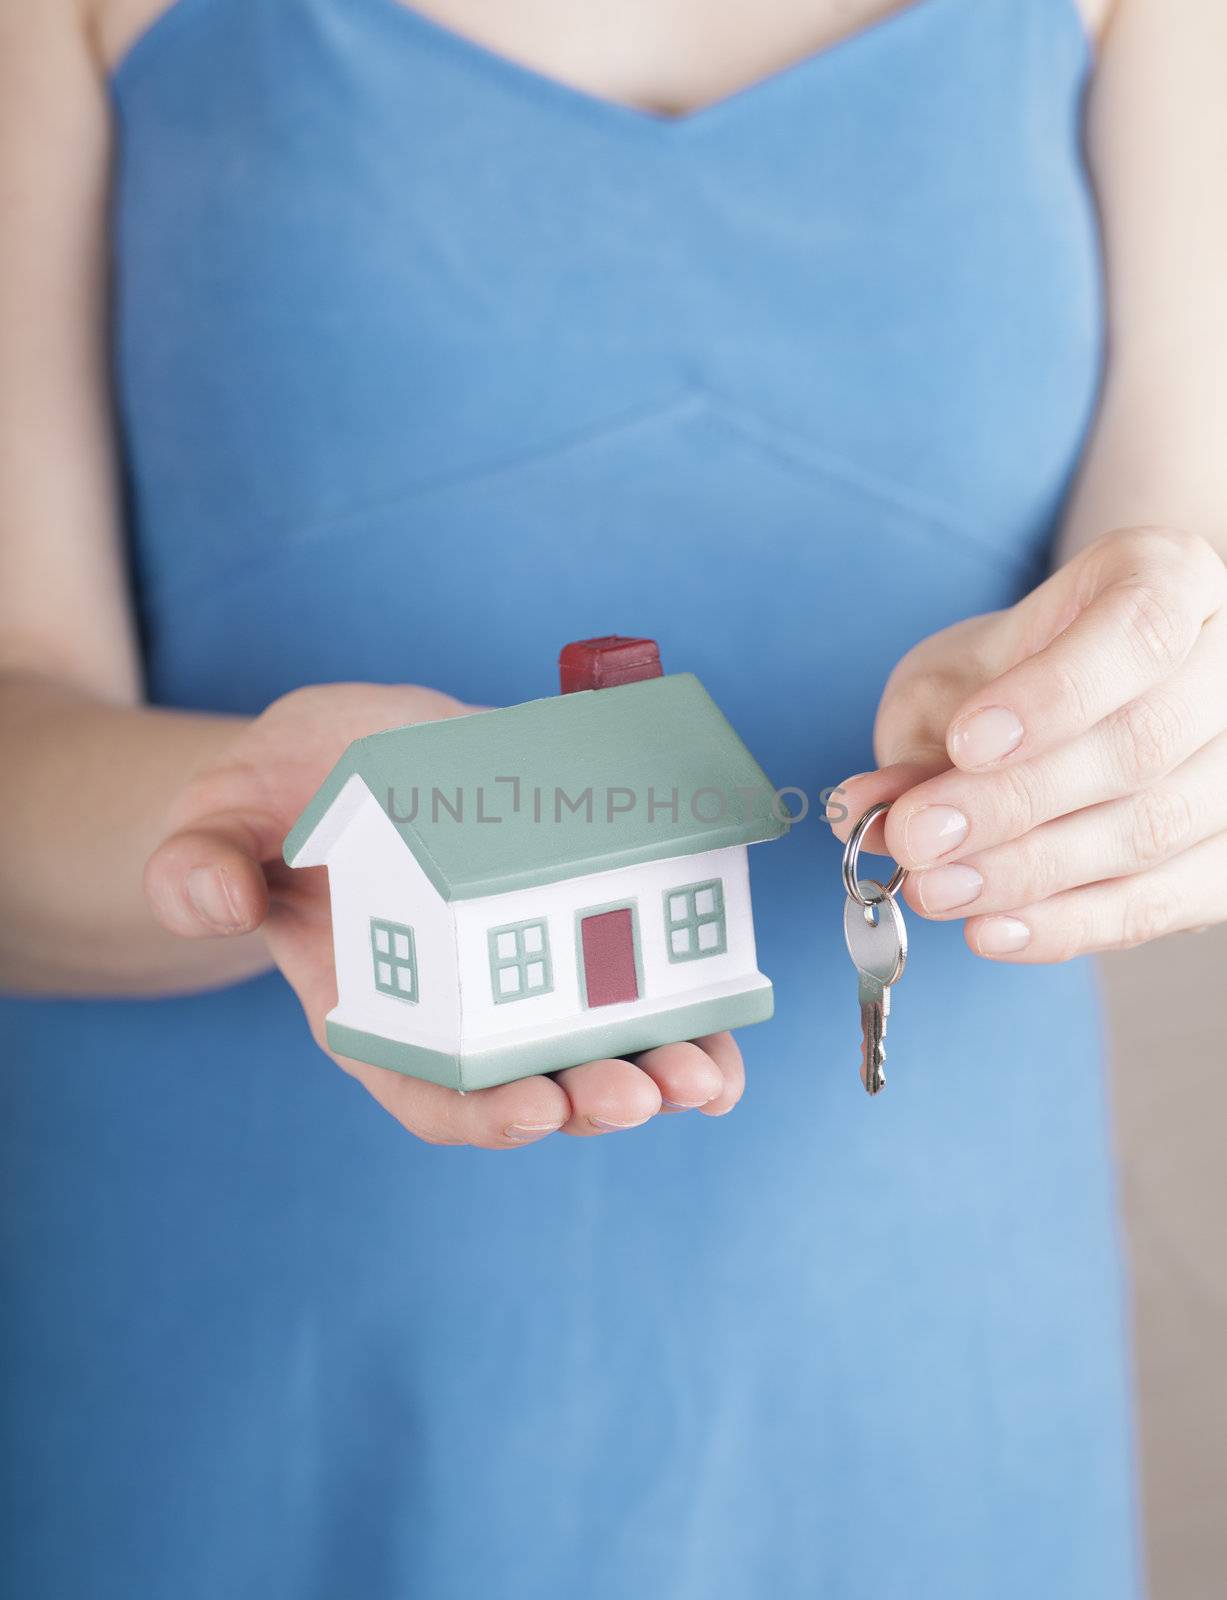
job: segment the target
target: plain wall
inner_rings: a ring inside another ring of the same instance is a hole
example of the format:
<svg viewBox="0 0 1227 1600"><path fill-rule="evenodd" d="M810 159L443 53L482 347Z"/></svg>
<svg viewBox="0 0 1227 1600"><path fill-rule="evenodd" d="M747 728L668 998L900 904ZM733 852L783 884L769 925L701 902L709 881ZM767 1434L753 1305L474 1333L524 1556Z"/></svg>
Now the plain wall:
<svg viewBox="0 0 1227 1600"><path fill-rule="evenodd" d="M483 1049L512 1042L521 1034L546 1036L574 1027L610 1022L644 1011L699 1001L707 991L733 992L758 978L745 845L645 863L487 898L457 901L453 907L460 944L460 985L463 998L463 1040L466 1049ZM581 996L576 937L577 912L628 901L636 902L643 988L639 1001L586 1010ZM552 993L497 1004L491 989L488 934L492 927L538 918L548 921L554 984ZM718 878L724 885L727 951L693 961L671 962L666 949L664 899L667 890Z"/></svg>
<svg viewBox="0 0 1227 1600"><path fill-rule="evenodd" d="M1132 1269L1142 1477L1152 1600L1214 1600L1227 1593L1227 1021L1222 1004L1227 970L1227 927L1176 937L1102 961L1112 1048L1112 1078L1122 1197Z"/></svg>
<svg viewBox="0 0 1227 1600"><path fill-rule="evenodd" d="M339 1000L329 1019L351 1027L447 1053L458 1051L461 1034L460 993L456 967L452 912L430 882L381 805L367 789L329 852L328 864L334 953ZM380 992L374 985L370 922L372 917L413 927L418 974L418 1001L411 1002Z"/></svg>

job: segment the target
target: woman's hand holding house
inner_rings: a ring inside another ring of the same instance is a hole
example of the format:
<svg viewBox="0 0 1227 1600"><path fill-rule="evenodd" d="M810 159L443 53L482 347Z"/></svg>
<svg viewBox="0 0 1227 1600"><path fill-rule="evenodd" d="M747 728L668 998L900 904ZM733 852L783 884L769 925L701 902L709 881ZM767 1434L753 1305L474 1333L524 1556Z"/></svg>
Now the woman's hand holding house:
<svg viewBox="0 0 1227 1600"><path fill-rule="evenodd" d="M310 687L288 694L236 734L233 744L189 781L172 805L167 836L151 857L144 876L147 898L158 920L171 932L189 939L227 939L260 929L270 954L298 995L317 1043L326 1050L325 1019L337 996L326 870L290 870L282 862L282 842L328 773L353 741L388 728L461 716L473 709L443 694L419 687L354 684ZM721 1032L691 1042L665 1045L630 1059L605 1059L464 1093L421 1079L328 1052L410 1131L429 1142L503 1149L533 1142L555 1131L588 1136L642 1124L659 1112L693 1107L715 1116L730 1110L743 1092L742 1057L730 1034Z"/></svg>

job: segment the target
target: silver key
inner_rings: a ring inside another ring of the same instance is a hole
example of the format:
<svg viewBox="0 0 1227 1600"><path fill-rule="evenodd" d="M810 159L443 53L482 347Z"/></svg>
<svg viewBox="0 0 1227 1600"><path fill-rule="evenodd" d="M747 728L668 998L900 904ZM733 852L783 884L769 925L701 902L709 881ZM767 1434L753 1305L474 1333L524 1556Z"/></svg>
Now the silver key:
<svg viewBox="0 0 1227 1600"><path fill-rule="evenodd" d="M889 1015L891 989L904 970L907 952L907 936L903 916L893 895L888 894L881 884L873 880L857 880L861 893L873 903L864 907L849 895L846 900L844 919L845 942L859 975L858 993L862 1033L861 1080L871 1096L884 1088L885 1034Z"/></svg>

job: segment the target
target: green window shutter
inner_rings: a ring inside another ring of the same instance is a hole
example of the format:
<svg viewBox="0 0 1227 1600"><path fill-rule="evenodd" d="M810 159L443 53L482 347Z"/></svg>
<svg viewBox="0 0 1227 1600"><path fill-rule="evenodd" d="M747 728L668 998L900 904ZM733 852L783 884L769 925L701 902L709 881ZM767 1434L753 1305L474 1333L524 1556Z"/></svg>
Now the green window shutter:
<svg viewBox="0 0 1227 1600"><path fill-rule="evenodd" d="M416 1003L419 998L415 940L412 927L371 917L370 929L374 982L376 990L403 1000Z"/></svg>
<svg viewBox="0 0 1227 1600"><path fill-rule="evenodd" d="M667 952L670 962L692 961L725 953L727 949L727 933L722 880L714 879L670 889L664 893L664 911Z"/></svg>
<svg viewBox="0 0 1227 1600"><path fill-rule="evenodd" d="M551 992L553 985L548 926L544 919L534 919L489 929L488 942L492 995L496 1004L529 998Z"/></svg>

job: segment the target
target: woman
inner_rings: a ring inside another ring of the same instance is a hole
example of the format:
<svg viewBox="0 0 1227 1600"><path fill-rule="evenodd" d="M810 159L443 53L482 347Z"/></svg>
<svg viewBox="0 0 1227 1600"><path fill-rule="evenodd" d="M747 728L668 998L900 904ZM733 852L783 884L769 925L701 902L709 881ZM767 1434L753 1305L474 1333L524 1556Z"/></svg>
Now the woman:
<svg viewBox="0 0 1227 1600"><path fill-rule="evenodd" d="M1137 1592L1126 1345L1092 975L1063 958L1223 918L1227 878L1222 426L1224 218L1216 196L1227 132L1216 76L1227 36L1214 0L950 0L533 6L379 0L12 0L5 6L2 474L3 960L10 1295L5 1354L12 1465L5 1590L25 1596L596 1597L1126 1596ZM855 978L842 946L837 844L812 814L754 862L761 965L777 985L777 1015L740 1052L726 1035L464 1096L314 1051L332 995L325 890L275 864L286 829L347 741L364 731L546 693L564 640L620 630L658 637L668 670L696 670L775 780L815 796L850 771L834 819L892 800L884 847L908 867L914 951L890 1021L891 1087L873 1103L856 1086ZM1091 173L1101 215L1112 358L1104 369L1099 235L1081 144L1086 90Z"/></svg>

